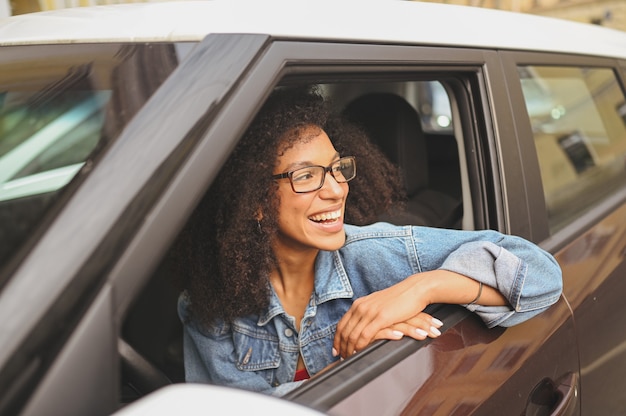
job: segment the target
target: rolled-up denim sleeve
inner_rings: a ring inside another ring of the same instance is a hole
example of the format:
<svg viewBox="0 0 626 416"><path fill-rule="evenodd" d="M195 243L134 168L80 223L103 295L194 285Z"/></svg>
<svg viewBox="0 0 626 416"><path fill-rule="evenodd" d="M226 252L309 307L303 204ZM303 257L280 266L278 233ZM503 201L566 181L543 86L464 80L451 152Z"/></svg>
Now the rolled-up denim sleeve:
<svg viewBox="0 0 626 416"><path fill-rule="evenodd" d="M462 274L499 290L510 303L506 306L465 305L467 309L478 314L488 327L503 326L512 326L523 322L540 313L558 301L562 291L562 278L561 269L553 256L536 245L519 237L506 235L492 231L482 231L473 235L467 232L461 232L457 235L459 243L445 258L439 268ZM447 235L446 242L453 235Z"/></svg>
<svg viewBox="0 0 626 416"><path fill-rule="evenodd" d="M185 376L186 382L195 383L205 383L237 388L269 394L276 396L281 396L299 386L304 381L284 383L276 387L271 386L263 377L253 372L240 371L236 366L235 361L234 346L230 330L203 331L194 321L190 320L188 312L188 301L184 293L179 297L178 312L184 327L183 340Z"/></svg>

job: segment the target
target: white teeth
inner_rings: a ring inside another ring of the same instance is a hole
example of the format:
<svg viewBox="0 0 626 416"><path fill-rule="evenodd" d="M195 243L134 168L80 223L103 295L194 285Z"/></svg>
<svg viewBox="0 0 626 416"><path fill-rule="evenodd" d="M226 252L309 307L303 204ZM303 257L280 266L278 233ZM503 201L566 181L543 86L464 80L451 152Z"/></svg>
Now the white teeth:
<svg viewBox="0 0 626 416"><path fill-rule="evenodd" d="M330 220L334 220L340 217L341 215L341 210L337 210L337 211L325 213L320 214L309 217L310 220L318 222Z"/></svg>

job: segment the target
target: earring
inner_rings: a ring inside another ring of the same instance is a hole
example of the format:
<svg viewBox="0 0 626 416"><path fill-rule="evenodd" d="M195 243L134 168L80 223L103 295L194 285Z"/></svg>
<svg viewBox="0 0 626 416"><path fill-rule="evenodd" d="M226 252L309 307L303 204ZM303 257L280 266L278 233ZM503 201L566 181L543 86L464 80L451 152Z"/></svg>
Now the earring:
<svg viewBox="0 0 626 416"><path fill-rule="evenodd" d="M257 229L260 234L262 233L262 229L261 225L260 220L257 220Z"/></svg>

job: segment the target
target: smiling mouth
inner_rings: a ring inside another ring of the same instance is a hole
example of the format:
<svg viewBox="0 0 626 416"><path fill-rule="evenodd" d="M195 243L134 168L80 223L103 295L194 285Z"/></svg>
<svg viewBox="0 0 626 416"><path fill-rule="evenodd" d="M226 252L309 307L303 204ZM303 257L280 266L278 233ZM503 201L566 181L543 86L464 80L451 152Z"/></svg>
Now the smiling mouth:
<svg viewBox="0 0 626 416"><path fill-rule="evenodd" d="M341 216L341 210L336 210L338 211L329 212L315 215L308 217L308 219L314 222L319 223L329 223L336 222Z"/></svg>

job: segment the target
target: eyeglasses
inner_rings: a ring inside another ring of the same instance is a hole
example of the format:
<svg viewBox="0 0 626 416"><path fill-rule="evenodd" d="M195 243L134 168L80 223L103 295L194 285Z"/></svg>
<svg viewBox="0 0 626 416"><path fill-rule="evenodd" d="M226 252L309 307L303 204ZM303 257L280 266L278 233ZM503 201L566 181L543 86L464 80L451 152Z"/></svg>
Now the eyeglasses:
<svg viewBox="0 0 626 416"><path fill-rule="evenodd" d="M338 183L345 183L355 178L356 174L356 161L354 156L343 157L326 167L317 165L305 167L272 176L273 179L280 179L289 178L293 192L302 193L313 192L323 187L326 175L328 171Z"/></svg>

